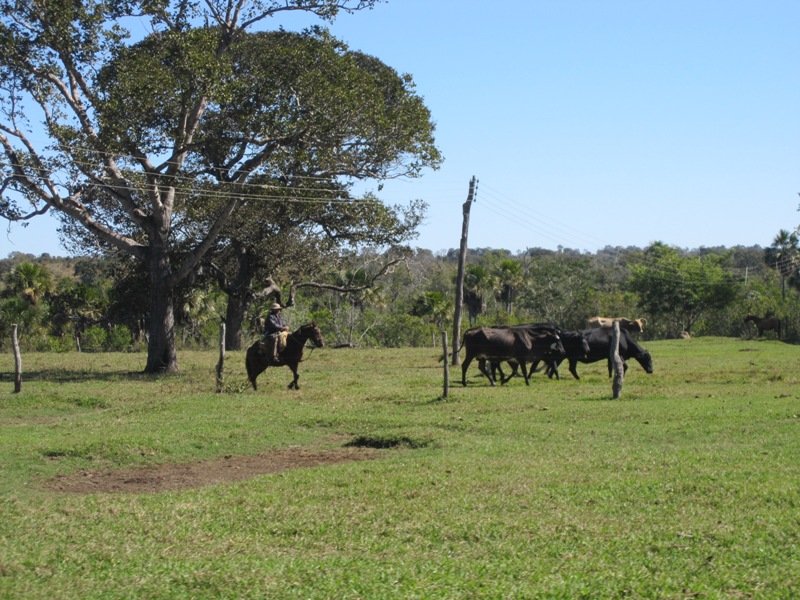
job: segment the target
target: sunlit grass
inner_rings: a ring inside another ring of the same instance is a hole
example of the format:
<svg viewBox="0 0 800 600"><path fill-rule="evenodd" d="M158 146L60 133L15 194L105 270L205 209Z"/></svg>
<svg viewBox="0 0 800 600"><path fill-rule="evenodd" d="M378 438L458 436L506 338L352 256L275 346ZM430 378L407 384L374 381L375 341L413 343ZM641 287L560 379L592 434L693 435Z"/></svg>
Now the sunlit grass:
<svg viewBox="0 0 800 600"><path fill-rule="evenodd" d="M286 369L267 369L256 392L244 385L243 353L227 354L224 394L215 394L215 352L181 352L181 372L173 376L144 376L142 355L25 355L23 393L11 394L13 361L7 355L0 408L0 598L208 598L231 597L310 598L739 597L790 598L800 592L800 397L797 370L799 348L777 342L702 339L644 343L654 356L655 374L647 375L632 361L620 400L613 400L605 364L580 365L581 382L564 372L560 382L536 374L527 388L520 378L494 389L471 368L466 389L454 384L446 401L442 399L442 366L437 349L369 350L317 350L301 366L300 391L286 390L292 374ZM167 493L70 495L47 491L41 481L58 474L255 454L293 446L338 446L354 442L383 448L382 459L282 472L233 483ZM460 370L450 370L453 381L460 381Z"/></svg>

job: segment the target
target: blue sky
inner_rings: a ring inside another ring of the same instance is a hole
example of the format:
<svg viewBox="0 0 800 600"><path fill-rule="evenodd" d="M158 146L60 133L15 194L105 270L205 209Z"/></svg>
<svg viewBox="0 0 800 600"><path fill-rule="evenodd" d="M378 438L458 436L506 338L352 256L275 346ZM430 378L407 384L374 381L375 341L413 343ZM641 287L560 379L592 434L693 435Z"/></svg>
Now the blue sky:
<svg viewBox="0 0 800 600"><path fill-rule="evenodd" d="M426 172L420 179L389 182L379 196L392 205L420 197L430 204L428 217L412 245L436 251L459 247L462 209L473 174L479 181L477 198L471 212L469 246L503 248L516 252L529 247L567 248L594 251L605 246L646 246L655 240L679 247L754 245L769 246L777 231L800 225L800 81L800 1L774 0L759 2L708 0L652 2L613 0L511 0L495 3L454 0L391 0L368 12L340 16L330 30L353 48L376 56L402 73L411 73L437 124L437 141L446 161L438 172ZM63 255L51 224L33 223L24 231L18 225L0 235L0 257L14 251ZM308 24L307 18L275 19L272 24L294 30Z"/></svg>

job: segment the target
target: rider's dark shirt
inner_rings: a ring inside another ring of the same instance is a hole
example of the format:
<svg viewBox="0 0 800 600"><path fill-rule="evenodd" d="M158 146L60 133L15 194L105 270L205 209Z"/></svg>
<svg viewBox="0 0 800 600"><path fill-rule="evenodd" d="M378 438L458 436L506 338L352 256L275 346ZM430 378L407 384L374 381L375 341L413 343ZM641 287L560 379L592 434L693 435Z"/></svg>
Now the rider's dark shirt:
<svg viewBox="0 0 800 600"><path fill-rule="evenodd" d="M267 317L265 322L264 335L271 335L283 331L287 325L281 314L278 312L271 312Z"/></svg>

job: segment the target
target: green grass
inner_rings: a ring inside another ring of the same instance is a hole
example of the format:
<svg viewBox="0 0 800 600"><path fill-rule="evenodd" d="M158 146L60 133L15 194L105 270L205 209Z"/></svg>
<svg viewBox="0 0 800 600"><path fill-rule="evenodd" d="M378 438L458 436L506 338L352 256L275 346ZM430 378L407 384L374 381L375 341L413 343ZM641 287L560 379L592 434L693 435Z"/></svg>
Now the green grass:
<svg viewBox="0 0 800 600"><path fill-rule="evenodd" d="M455 384L442 401L442 368L436 349L370 350L316 350L301 366L300 391L286 390L292 374L286 369L267 369L256 392L244 386L243 353L228 353L224 394L215 394L216 353L183 352L178 376L143 376L144 356L136 354L36 354L23 356L23 392L13 395L13 357L4 358L0 400L0 598L620 598L792 598L800 594L800 393L797 370L800 348L778 342L702 338L644 343L654 356L655 373L649 376L632 360L620 399L613 400L605 364L579 365L580 382L563 369L561 382L536 374L527 388L520 378L494 389L470 370L467 389ZM56 475L262 453L293 446L338 447L348 443L381 446L381 459L286 471L229 484L153 494L68 494L48 491L42 482Z"/></svg>

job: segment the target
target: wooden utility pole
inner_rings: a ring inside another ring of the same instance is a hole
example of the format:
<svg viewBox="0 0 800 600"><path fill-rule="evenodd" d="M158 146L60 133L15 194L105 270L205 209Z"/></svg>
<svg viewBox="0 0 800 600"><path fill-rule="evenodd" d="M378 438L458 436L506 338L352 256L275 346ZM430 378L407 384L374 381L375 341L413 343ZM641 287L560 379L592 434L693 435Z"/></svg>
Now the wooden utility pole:
<svg viewBox="0 0 800 600"><path fill-rule="evenodd" d="M472 202L474 201L477 189L477 181L474 175L470 181L467 200L463 205L463 219L461 241L457 275L454 319L453 350L452 364L455 366L459 365L459 352L458 343L461 338L460 334L462 311L463 305L465 265L468 246L468 238L469 218Z"/></svg>

